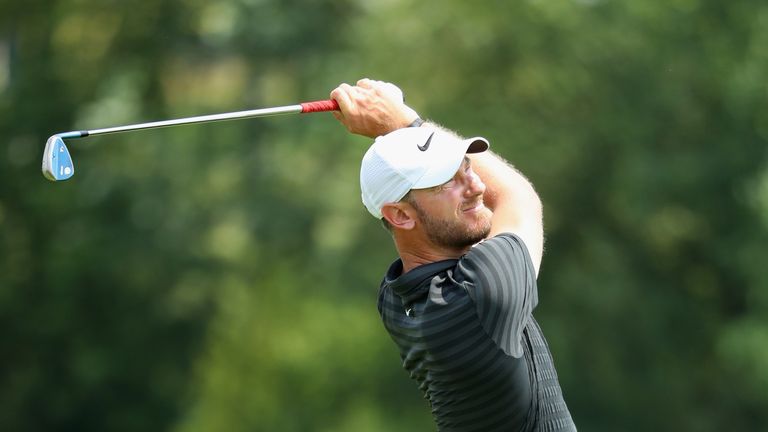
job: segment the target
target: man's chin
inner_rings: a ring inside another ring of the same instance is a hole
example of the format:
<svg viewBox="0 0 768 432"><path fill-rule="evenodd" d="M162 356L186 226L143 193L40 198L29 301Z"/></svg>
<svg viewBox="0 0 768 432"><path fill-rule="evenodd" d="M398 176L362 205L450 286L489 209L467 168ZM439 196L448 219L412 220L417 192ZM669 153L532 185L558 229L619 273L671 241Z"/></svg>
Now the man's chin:
<svg viewBox="0 0 768 432"><path fill-rule="evenodd" d="M481 241L487 238L488 238L489 235L491 231L491 228L489 224L488 226L481 230L476 237L477 239L473 244L479 243Z"/></svg>
<svg viewBox="0 0 768 432"><path fill-rule="evenodd" d="M477 217L474 232L475 230L478 234L482 233L482 238L486 238L490 232L491 228L492 212L486 208L485 211L477 215Z"/></svg>
<svg viewBox="0 0 768 432"><path fill-rule="evenodd" d="M491 226L490 221L483 221L477 225L473 229L466 233L465 238L465 247L473 246L478 243L487 238L491 230Z"/></svg>

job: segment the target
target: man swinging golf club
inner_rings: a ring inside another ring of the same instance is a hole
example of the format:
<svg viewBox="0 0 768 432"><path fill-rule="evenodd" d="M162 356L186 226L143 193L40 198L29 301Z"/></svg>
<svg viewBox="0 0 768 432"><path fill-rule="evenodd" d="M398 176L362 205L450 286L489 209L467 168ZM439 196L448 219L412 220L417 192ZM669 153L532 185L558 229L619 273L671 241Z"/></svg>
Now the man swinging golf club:
<svg viewBox="0 0 768 432"><path fill-rule="evenodd" d="M501 158L487 150L490 144L483 138L462 139L450 131L422 121L414 110L404 104L402 93L394 84L364 79L353 86L342 84L330 93L341 109L333 114L351 132L376 139L362 159L360 178L363 202L369 212L390 229L399 257L387 271L379 289L378 308L386 329L399 349L404 366L429 402L439 431L576 431L561 390L548 346L532 312L538 301L536 279L543 251L542 204L528 180Z"/></svg>

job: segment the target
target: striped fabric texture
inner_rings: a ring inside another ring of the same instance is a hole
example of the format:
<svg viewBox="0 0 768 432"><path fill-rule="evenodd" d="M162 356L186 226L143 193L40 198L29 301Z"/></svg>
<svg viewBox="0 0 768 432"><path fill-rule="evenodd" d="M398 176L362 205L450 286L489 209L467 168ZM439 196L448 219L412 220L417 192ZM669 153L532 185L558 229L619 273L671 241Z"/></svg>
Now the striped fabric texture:
<svg viewBox="0 0 768 432"><path fill-rule="evenodd" d="M520 238L512 234L502 234L479 244L459 260L448 260L427 264L402 275L402 262L398 259L390 267L380 288L378 306L384 325L399 350L404 368L415 381L431 406L433 417L440 431L576 431L575 427L563 398L548 346L532 313L538 301L535 275L528 251Z"/></svg>

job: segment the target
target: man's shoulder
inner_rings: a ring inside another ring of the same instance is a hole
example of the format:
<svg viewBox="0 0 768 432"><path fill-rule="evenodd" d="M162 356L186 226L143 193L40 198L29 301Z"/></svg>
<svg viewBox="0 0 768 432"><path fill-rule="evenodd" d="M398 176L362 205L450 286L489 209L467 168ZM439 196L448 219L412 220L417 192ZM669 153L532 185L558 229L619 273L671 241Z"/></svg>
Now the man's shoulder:
<svg viewBox="0 0 768 432"><path fill-rule="evenodd" d="M457 269L461 272L466 272L479 271L481 267L483 272L492 271L503 271L512 267L525 267L532 266L532 262L527 247L521 238L513 233L501 233L491 238L486 239L472 247L457 263Z"/></svg>
<svg viewBox="0 0 768 432"><path fill-rule="evenodd" d="M481 250L487 248L517 248L528 249L521 237L514 233L510 232L504 232L483 240L472 247L468 254L474 252L472 251Z"/></svg>

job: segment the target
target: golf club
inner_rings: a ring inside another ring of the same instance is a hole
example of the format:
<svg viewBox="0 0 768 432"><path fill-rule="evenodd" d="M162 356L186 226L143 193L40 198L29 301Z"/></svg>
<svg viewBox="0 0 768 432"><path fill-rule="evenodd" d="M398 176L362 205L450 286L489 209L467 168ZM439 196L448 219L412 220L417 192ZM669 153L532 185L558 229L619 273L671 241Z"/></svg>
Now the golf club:
<svg viewBox="0 0 768 432"><path fill-rule="evenodd" d="M64 139L78 138L137 130L159 128L187 124L200 123L290 114L334 111L340 109L336 100L322 100L285 106L250 110L183 118L98 129L65 132L55 134L47 140L42 162L42 171L44 176L51 181L67 180L74 175L74 166L68 150L64 143Z"/></svg>

